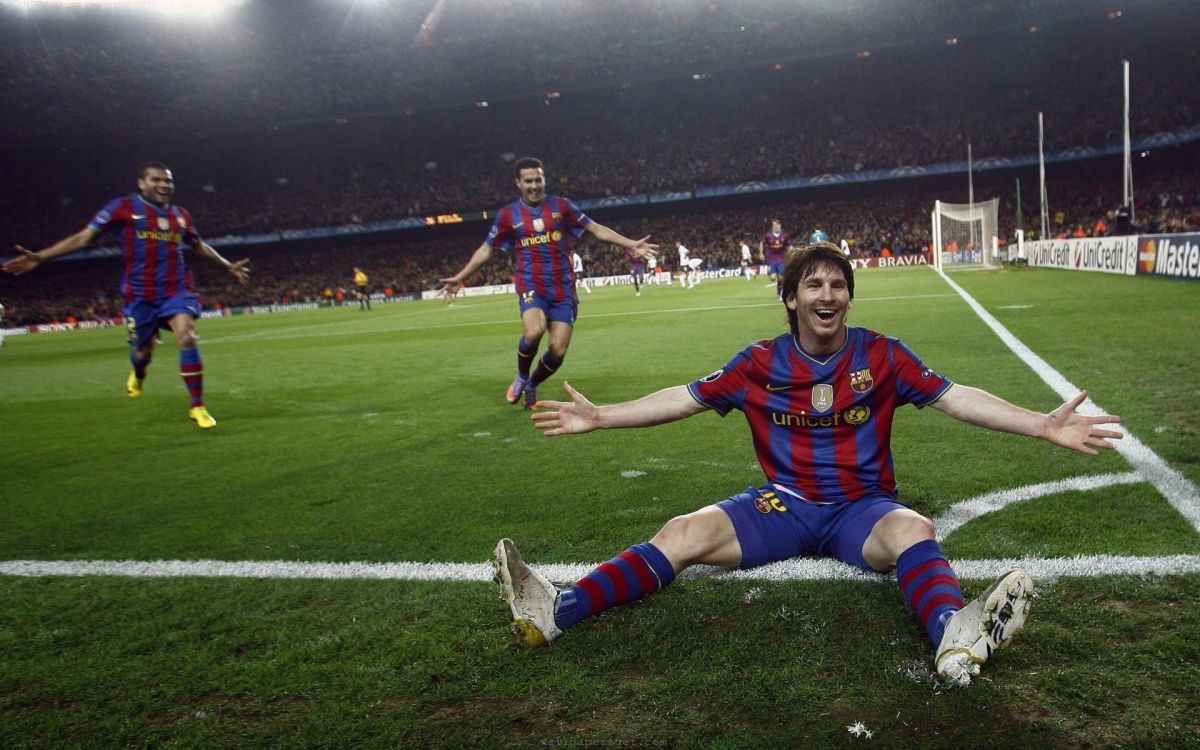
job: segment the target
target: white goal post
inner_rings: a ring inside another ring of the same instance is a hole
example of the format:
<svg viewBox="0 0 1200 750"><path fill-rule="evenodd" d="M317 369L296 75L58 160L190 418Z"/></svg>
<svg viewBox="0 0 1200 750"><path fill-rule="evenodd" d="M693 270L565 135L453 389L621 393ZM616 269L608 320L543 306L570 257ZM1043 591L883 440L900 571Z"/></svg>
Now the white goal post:
<svg viewBox="0 0 1200 750"><path fill-rule="evenodd" d="M960 204L937 201L931 215L933 240L933 264L941 271L945 265L954 268L979 268L1000 267L1001 263L998 252L998 199L994 198L988 201Z"/></svg>

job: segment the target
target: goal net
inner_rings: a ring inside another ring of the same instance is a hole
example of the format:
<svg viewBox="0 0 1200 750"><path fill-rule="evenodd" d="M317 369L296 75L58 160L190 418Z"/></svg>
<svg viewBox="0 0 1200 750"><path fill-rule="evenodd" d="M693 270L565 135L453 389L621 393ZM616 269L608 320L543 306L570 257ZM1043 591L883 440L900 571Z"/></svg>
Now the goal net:
<svg viewBox="0 0 1200 750"><path fill-rule="evenodd" d="M963 204L958 204L936 201L932 216L933 250L933 264L941 271L945 266L951 269L999 267L1001 263L998 254L998 198L987 201Z"/></svg>

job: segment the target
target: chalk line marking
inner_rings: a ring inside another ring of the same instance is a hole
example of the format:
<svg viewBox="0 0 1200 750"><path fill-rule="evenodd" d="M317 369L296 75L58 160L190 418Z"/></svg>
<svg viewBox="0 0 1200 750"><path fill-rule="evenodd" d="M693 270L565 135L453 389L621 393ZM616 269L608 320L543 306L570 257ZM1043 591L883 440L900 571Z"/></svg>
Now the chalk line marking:
<svg viewBox="0 0 1200 750"><path fill-rule="evenodd" d="M1200 491L1184 476L1172 468L1159 456L1128 430L1124 429L1124 438L1115 442L1117 450L1147 482L1151 483L1186 520L1200 533ZM1069 381L1048 363L1018 339L968 293L945 273L934 269L946 282L999 337L1004 343L1065 401L1075 397L1082 390ZM1079 407L1079 413L1093 415L1106 414L1089 396Z"/></svg>
<svg viewBox="0 0 1200 750"><path fill-rule="evenodd" d="M101 576L144 578L211 578L491 582L493 574L491 563L398 562L394 563L267 561L173 560L141 561L50 561L18 560L0 562L0 574L17 577L68 577ZM1022 566L1038 581L1062 578L1090 578L1117 575L1162 576L1200 573L1200 555L1179 555L1157 557L1092 555L1057 558L1022 558L954 560L955 571L964 579L989 580L1000 571ZM803 558L779 562L746 571L727 571L706 566L693 566L680 577L764 581L830 581L837 580L888 581L895 576L868 572L830 558ZM536 568L554 582L574 582L592 571L599 563L537 564Z"/></svg>
<svg viewBox="0 0 1200 750"><path fill-rule="evenodd" d="M957 503L933 522L937 531L936 535L939 542L969 521L1019 502L1068 491L1086 491L1121 484L1141 483L1148 481L1137 472L1128 472L1119 474L1088 475L992 492Z"/></svg>

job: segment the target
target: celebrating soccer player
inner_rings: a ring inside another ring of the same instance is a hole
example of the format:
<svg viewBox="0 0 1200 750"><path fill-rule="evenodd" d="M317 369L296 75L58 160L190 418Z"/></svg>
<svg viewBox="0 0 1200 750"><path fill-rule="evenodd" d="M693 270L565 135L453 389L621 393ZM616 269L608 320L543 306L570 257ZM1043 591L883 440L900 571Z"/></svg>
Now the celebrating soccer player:
<svg viewBox="0 0 1200 750"><path fill-rule="evenodd" d="M515 162L516 185L521 198L499 210L487 238L457 274L440 280L444 285L441 291L447 300L452 300L468 277L490 259L494 248L516 252L514 278L524 331L517 348L517 374L506 392L506 400L514 405L524 396L526 409L537 401L536 388L561 366L569 345L577 312L576 280L567 245L568 234L578 238L585 230L601 242L631 249L644 256L659 246L648 243L649 236L632 240L590 219L567 198L546 194L544 167L539 159L523 158ZM548 330L549 344L536 369L530 371L541 341Z"/></svg>
<svg viewBox="0 0 1200 750"><path fill-rule="evenodd" d="M194 322L202 309L183 256L185 245L226 269L243 285L249 282L248 258L230 263L200 237L187 210L171 203L175 188L172 172L160 162L148 162L141 167L137 181L138 193L112 200L81 230L35 253L17 244L18 256L3 265L3 270L16 276L34 270L46 260L83 250L104 231L112 235L122 247L124 259L120 286L125 299L124 316L129 336L132 371L125 384L129 397L140 397L160 327L172 330L179 350L181 374L190 396L189 417L204 429L215 427L216 421L206 409L203 398L203 365L197 345Z"/></svg>
<svg viewBox="0 0 1200 750"><path fill-rule="evenodd" d="M790 235L782 231L781 221L773 218L770 232L764 234L759 245L759 261L767 264L769 277L776 282L777 297L781 297L782 279L787 252L791 243Z"/></svg>
<svg viewBox="0 0 1200 750"><path fill-rule="evenodd" d="M995 649L1007 642L1024 624L1034 586L1029 575L1019 568L1002 573L975 601L965 605L958 579L937 542L932 522L898 501L889 440L895 409L901 405L930 406L969 424L1042 439L1068 449L1094 455L1122 434L1099 426L1119 422L1119 417L1076 414L1085 392L1046 415L1018 407L984 391L954 383L930 369L901 341L844 323L855 291L852 266L835 245L821 242L791 254L782 274L790 332L749 346L711 375L628 402L597 407L567 384L570 402L542 401L532 419L548 436L663 424L711 409L723 415L733 409L744 411L766 483L667 522L650 541L634 545L562 592L525 564L512 540L502 539L495 552L498 579L525 645L544 645L581 620L668 586L683 569L696 564L749 568L799 556L829 556L870 571L895 571L902 593L933 642L937 673L954 683L967 684Z"/></svg>

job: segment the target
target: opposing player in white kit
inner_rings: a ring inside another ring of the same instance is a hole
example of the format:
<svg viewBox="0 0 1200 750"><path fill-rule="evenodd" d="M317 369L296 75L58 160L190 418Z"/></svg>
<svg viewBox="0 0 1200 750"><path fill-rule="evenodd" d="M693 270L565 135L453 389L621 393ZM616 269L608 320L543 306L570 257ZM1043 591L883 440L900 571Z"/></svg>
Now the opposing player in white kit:
<svg viewBox="0 0 1200 750"><path fill-rule="evenodd" d="M572 262L573 270L576 276L577 282L577 286L583 287L588 295L592 293L590 279L586 276L582 259L578 252L572 252Z"/></svg>
<svg viewBox="0 0 1200 750"><path fill-rule="evenodd" d="M743 275L748 283L753 276L751 248L743 240L740 244L741 256L741 266Z"/></svg>

